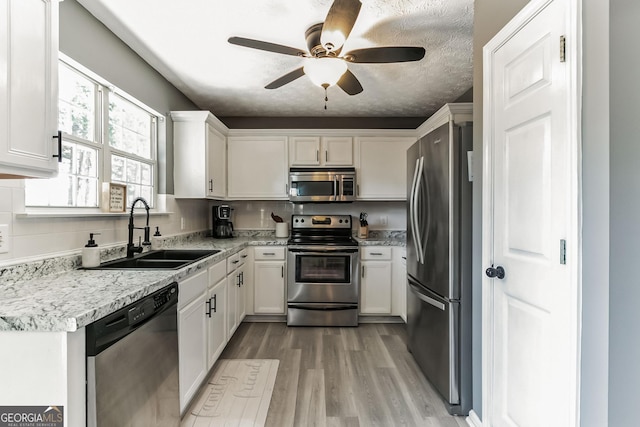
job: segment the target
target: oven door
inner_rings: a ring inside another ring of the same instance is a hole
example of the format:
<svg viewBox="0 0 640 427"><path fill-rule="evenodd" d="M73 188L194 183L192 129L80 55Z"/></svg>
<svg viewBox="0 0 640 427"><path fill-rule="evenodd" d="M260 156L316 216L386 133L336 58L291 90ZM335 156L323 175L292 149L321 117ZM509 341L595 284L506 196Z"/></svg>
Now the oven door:
<svg viewBox="0 0 640 427"><path fill-rule="evenodd" d="M359 259L357 247L288 247L288 303L357 303L359 296Z"/></svg>

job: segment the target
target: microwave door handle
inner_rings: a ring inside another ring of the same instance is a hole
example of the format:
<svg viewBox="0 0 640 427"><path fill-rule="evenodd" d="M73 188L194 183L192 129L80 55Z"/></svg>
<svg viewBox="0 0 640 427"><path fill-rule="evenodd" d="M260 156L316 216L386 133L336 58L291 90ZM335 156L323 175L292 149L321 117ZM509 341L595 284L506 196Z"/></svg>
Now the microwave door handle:
<svg viewBox="0 0 640 427"><path fill-rule="evenodd" d="M334 196L333 200L335 201L339 200L339 187L338 176L336 175L334 175Z"/></svg>

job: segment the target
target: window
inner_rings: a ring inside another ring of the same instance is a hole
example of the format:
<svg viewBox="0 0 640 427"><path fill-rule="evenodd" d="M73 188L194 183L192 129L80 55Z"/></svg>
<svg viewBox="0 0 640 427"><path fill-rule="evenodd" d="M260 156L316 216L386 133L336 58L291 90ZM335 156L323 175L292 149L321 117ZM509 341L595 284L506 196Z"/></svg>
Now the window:
<svg viewBox="0 0 640 427"><path fill-rule="evenodd" d="M60 53L59 82L59 127L63 134L63 152L58 176L49 180L26 180L25 205L31 207L75 207L98 208L101 202L101 186L103 182L112 182L127 185L127 203L129 207L135 197L144 197L152 208L155 203L157 125L162 116L127 94L111 86L106 81Z"/></svg>

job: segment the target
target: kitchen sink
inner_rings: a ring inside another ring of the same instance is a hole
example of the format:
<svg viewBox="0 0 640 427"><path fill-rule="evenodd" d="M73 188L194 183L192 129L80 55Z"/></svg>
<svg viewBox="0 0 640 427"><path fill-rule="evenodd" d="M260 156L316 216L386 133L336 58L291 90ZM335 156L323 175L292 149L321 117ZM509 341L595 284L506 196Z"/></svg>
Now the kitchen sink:
<svg viewBox="0 0 640 427"><path fill-rule="evenodd" d="M153 270L176 269L180 268L202 259L220 252L220 250L158 250L145 253L133 258L123 258L103 263L100 265L89 269L130 270Z"/></svg>

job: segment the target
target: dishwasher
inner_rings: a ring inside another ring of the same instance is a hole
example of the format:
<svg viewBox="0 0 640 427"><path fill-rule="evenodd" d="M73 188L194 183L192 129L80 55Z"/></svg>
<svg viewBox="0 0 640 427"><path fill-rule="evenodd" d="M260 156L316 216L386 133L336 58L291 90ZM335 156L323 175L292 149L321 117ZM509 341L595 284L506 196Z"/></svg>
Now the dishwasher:
<svg viewBox="0 0 640 427"><path fill-rule="evenodd" d="M91 324L86 327L87 381L87 427L177 427L180 422L178 368L177 305L179 284L175 282Z"/></svg>

